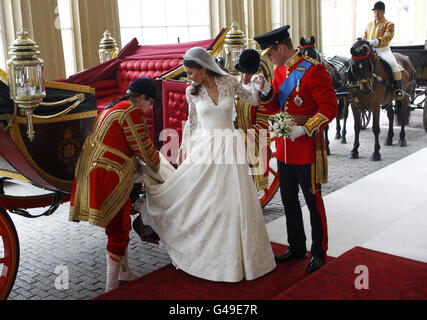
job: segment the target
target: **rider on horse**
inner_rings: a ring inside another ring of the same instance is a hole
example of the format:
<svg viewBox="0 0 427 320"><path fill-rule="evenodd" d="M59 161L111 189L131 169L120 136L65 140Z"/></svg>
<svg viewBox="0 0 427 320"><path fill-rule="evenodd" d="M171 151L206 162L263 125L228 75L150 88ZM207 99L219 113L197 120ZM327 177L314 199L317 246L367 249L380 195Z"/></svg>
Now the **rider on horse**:
<svg viewBox="0 0 427 320"><path fill-rule="evenodd" d="M375 3L373 10L375 18L375 20L370 22L367 27L363 38L369 41L370 45L375 48L378 55L389 64L392 70L393 74L395 94L396 99L402 99L403 95L401 83L402 75L395 58L391 50L389 45L394 35L394 23L391 22L385 19L384 15L385 11L385 5L381 0Z"/></svg>

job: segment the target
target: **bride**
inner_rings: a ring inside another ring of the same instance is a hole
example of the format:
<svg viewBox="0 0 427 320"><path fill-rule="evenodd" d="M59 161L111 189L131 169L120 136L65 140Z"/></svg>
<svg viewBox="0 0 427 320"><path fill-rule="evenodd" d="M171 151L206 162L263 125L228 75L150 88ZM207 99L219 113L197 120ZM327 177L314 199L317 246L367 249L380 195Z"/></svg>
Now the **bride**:
<svg viewBox="0 0 427 320"><path fill-rule="evenodd" d="M188 78L193 83L187 88L186 97L189 107L189 115L184 130L179 159L180 166L175 170L166 159L162 158L160 174L165 182L161 184L144 171L144 176L147 198L144 204L143 217L144 224L149 224L158 234L164 247L176 267L194 276L213 281L233 282L256 279L272 271L276 266L262 211L247 161L238 161L246 156L243 138L233 125L233 115L235 95L254 105L259 104L257 92L252 93L244 89L237 79L222 70L204 48L195 47L185 52L183 65Z"/></svg>

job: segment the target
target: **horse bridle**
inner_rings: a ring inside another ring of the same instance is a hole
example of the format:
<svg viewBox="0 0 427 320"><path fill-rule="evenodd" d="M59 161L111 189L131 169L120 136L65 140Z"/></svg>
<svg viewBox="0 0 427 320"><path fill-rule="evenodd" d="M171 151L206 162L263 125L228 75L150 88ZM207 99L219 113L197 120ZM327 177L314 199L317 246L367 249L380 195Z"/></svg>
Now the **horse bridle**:
<svg viewBox="0 0 427 320"><path fill-rule="evenodd" d="M352 59L353 63L350 63L350 69L352 74L354 74L353 66L354 66L356 60L362 60L369 59L368 61L369 63L371 72L366 79L363 78L359 80L355 81L353 81L347 80L348 84L349 87L354 88L360 88L359 82L360 83L369 83L368 87L372 88L373 86L373 81L378 79L379 77L375 74L376 68L376 58L373 51L369 50L367 54L359 57L352 55Z"/></svg>

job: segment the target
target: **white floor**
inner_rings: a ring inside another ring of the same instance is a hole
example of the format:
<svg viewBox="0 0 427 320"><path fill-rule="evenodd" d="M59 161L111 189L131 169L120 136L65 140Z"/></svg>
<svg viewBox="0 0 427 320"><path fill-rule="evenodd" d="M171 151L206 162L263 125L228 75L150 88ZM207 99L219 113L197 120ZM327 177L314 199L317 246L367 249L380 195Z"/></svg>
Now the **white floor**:
<svg viewBox="0 0 427 320"><path fill-rule="evenodd" d="M356 246L362 247L427 263L427 147L376 172L324 197L328 225L329 241L328 256L336 257ZM267 228L272 242L287 244L286 218L282 217L267 224ZM305 231L307 238L307 249L311 247L311 230L307 206L303 210Z"/></svg>

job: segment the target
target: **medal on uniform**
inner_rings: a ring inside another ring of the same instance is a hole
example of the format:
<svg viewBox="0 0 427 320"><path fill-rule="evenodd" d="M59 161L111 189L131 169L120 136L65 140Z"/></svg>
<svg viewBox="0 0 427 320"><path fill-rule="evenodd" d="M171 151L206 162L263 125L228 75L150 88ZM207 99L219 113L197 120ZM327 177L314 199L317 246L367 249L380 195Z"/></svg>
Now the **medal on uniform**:
<svg viewBox="0 0 427 320"><path fill-rule="evenodd" d="M302 106L303 102L302 98L298 95L299 90L299 86L300 82L299 79L296 87L296 90L297 94L294 99L294 103L299 107Z"/></svg>
<svg viewBox="0 0 427 320"><path fill-rule="evenodd" d="M294 98L294 100L295 104L300 107L301 105L302 107L303 102L302 98L298 95Z"/></svg>

